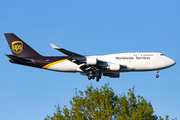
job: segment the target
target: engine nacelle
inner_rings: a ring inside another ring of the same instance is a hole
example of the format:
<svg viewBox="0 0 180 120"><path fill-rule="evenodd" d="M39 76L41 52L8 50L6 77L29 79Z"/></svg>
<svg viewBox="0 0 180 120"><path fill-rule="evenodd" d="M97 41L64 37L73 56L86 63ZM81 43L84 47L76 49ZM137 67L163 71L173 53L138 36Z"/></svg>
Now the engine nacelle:
<svg viewBox="0 0 180 120"><path fill-rule="evenodd" d="M119 78L120 77L119 73L103 73L103 76L109 76L111 78Z"/></svg>
<svg viewBox="0 0 180 120"><path fill-rule="evenodd" d="M98 59L94 58L87 57L86 60L86 64L89 65L96 65L97 64L97 60Z"/></svg>
<svg viewBox="0 0 180 120"><path fill-rule="evenodd" d="M115 71L119 71L120 69L120 65L118 64L109 64L108 67L109 70Z"/></svg>

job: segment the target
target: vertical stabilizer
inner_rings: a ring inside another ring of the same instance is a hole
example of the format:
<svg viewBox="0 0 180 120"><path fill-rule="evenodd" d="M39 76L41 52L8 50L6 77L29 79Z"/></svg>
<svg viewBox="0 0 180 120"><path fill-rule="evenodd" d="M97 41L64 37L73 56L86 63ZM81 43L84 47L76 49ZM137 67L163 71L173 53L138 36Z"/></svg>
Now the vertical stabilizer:
<svg viewBox="0 0 180 120"><path fill-rule="evenodd" d="M42 56L38 53L23 41L13 33L6 33L4 34L6 38L12 52L14 56L23 57L37 57Z"/></svg>

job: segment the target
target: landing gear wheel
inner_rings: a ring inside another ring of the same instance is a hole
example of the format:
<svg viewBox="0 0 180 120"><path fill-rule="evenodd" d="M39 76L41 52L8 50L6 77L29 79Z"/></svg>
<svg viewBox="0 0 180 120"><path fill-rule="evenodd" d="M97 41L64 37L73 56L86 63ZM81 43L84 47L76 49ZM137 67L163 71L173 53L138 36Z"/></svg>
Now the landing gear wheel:
<svg viewBox="0 0 180 120"><path fill-rule="evenodd" d="M102 73L99 73L98 78L101 79Z"/></svg>
<svg viewBox="0 0 180 120"><path fill-rule="evenodd" d="M96 78L97 78L96 80L98 83L101 78L101 74L102 75L100 72L99 74L97 74Z"/></svg>
<svg viewBox="0 0 180 120"><path fill-rule="evenodd" d="M157 72L156 78L159 78L159 69Z"/></svg>
<svg viewBox="0 0 180 120"><path fill-rule="evenodd" d="M94 76L91 74L89 74L88 77L89 80L93 79Z"/></svg>
<svg viewBox="0 0 180 120"><path fill-rule="evenodd" d="M89 75L88 74L88 79L91 80L91 76Z"/></svg>
<svg viewBox="0 0 180 120"><path fill-rule="evenodd" d="M156 78L159 78L159 75L157 73Z"/></svg>
<svg viewBox="0 0 180 120"><path fill-rule="evenodd" d="M95 79L96 76L96 80L98 83L101 78L102 74L103 73L98 72L100 73L96 72L93 72L91 70L88 74L88 78L89 80L94 79Z"/></svg>

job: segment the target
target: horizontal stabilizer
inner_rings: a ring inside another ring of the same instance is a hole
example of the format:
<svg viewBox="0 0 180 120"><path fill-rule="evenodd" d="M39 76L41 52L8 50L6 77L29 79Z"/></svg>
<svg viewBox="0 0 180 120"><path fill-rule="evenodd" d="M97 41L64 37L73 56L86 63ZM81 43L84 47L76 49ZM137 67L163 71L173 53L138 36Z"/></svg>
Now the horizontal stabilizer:
<svg viewBox="0 0 180 120"><path fill-rule="evenodd" d="M20 63L33 63L33 61L23 58L12 55L8 54L5 54L5 55L14 61Z"/></svg>

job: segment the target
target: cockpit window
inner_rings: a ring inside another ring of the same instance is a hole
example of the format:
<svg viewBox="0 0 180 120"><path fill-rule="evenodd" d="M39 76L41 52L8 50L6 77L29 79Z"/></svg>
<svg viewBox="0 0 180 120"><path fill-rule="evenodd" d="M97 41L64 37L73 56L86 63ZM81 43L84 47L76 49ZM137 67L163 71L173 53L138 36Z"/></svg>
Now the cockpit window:
<svg viewBox="0 0 180 120"><path fill-rule="evenodd" d="M161 54L161 56L166 56L163 54Z"/></svg>

